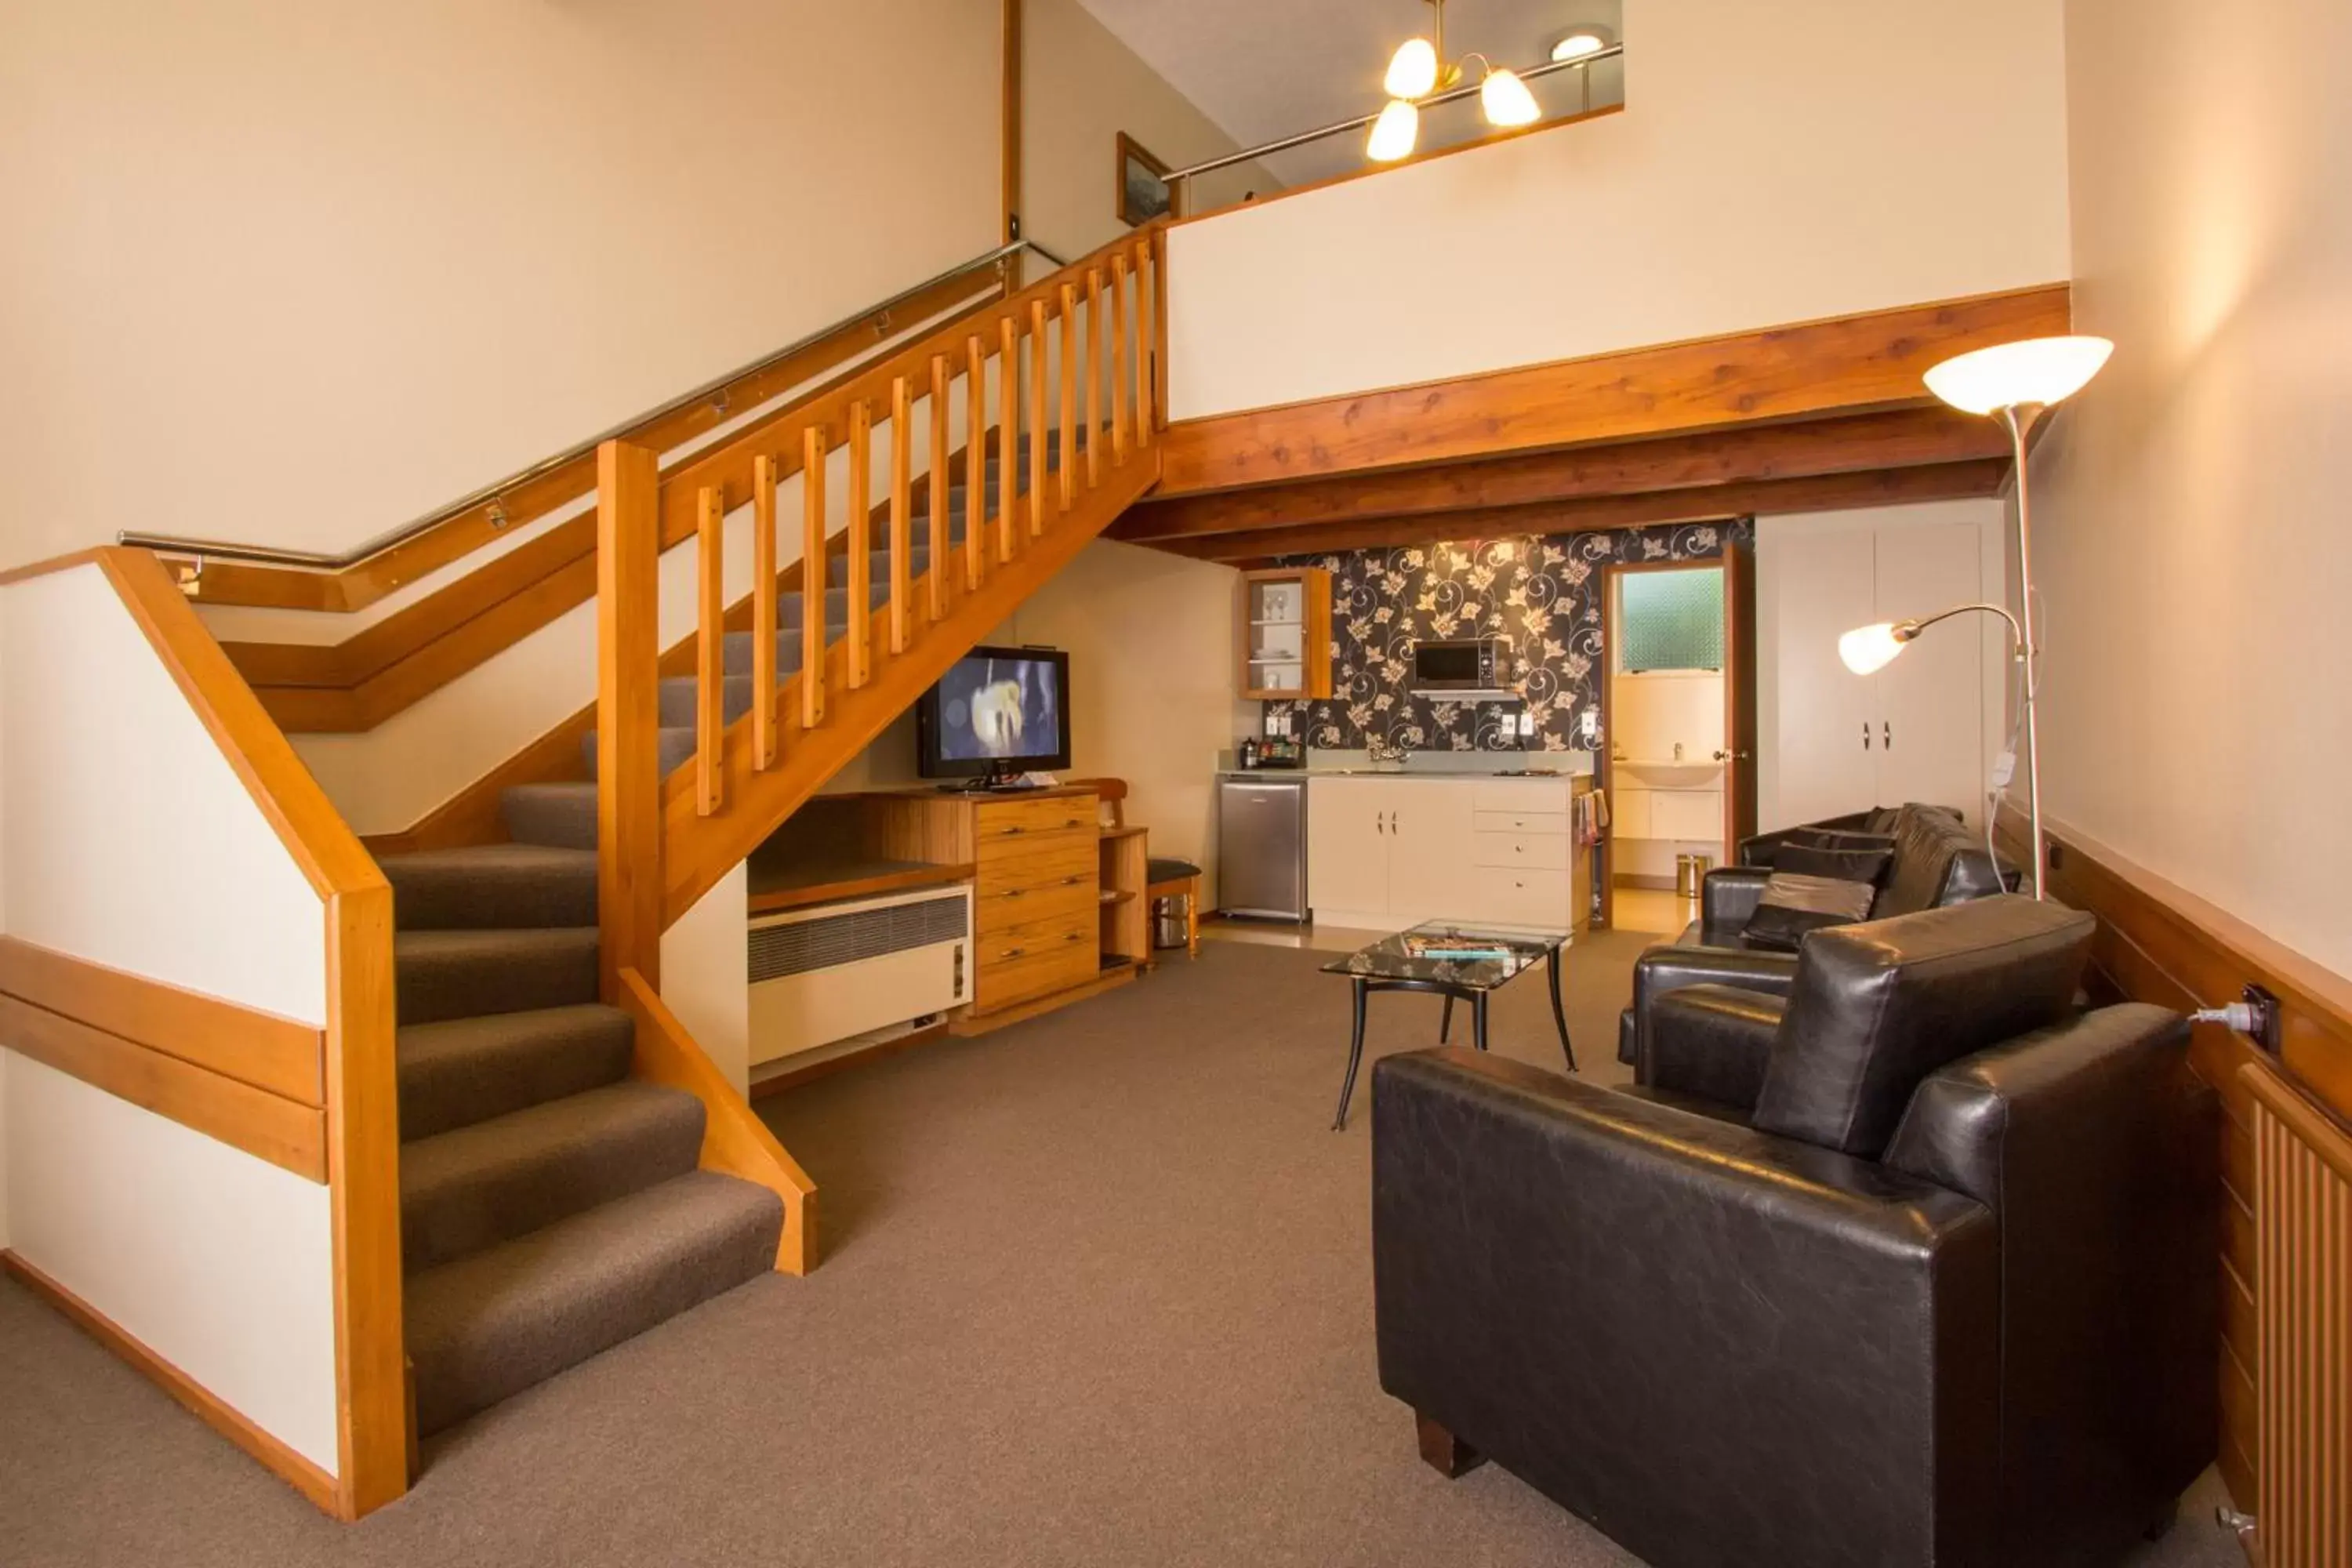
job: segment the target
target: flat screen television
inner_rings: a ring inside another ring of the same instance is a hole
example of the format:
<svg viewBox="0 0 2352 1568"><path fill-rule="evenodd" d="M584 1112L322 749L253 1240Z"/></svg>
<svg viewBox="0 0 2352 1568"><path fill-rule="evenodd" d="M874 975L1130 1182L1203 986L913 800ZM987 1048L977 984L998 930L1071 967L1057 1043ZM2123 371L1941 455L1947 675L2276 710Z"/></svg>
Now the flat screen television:
<svg viewBox="0 0 2352 1568"><path fill-rule="evenodd" d="M1002 783L1025 771L1067 769L1071 761L1068 654L1052 648L976 647L957 662L917 704L918 769L925 778L973 780L982 784Z"/></svg>

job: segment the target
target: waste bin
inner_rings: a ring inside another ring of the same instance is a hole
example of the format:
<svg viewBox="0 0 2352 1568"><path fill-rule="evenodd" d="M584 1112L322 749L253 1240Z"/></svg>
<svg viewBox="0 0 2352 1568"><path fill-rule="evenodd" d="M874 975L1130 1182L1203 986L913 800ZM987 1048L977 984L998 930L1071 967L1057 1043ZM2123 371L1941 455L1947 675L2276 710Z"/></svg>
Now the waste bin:
<svg viewBox="0 0 2352 1568"><path fill-rule="evenodd" d="M1676 856L1676 890L1679 896L1687 900L1697 900L1701 895L1705 879L1714 863L1713 857L1703 853L1685 853Z"/></svg>
<svg viewBox="0 0 2352 1568"><path fill-rule="evenodd" d="M1153 929L1152 944L1155 950L1184 949L1190 945L1185 896L1181 895L1159 897L1153 903Z"/></svg>

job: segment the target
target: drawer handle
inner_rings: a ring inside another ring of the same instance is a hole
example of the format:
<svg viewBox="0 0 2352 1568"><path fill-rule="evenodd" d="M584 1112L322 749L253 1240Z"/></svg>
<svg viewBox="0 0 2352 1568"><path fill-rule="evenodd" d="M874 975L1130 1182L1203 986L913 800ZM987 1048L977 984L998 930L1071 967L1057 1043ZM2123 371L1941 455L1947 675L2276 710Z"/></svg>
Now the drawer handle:
<svg viewBox="0 0 2352 1568"><path fill-rule="evenodd" d="M1025 896L1026 889L1013 889L1003 891L1000 896L1006 899L1015 899Z"/></svg>
<svg viewBox="0 0 2352 1568"><path fill-rule="evenodd" d="M1013 959L1024 955L1025 949L1019 947L1005 949L1000 956L1004 959Z"/></svg>
<svg viewBox="0 0 2352 1568"><path fill-rule="evenodd" d="M1062 884L1064 886L1076 886L1086 879L1080 875L1073 875L1065 879Z"/></svg>
<svg viewBox="0 0 2352 1568"><path fill-rule="evenodd" d="M1066 938L1066 942L1076 943L1084 940L1082 933L1071 932Z"/></svg>

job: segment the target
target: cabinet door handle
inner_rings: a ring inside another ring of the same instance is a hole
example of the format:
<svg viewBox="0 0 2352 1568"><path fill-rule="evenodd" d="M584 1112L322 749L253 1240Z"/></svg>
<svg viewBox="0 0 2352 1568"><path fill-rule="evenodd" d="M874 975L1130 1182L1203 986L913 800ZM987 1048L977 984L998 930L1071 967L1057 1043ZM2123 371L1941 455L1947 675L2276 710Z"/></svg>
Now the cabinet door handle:
<svg viewBox="0 0 2352 1568"><path fill-rule="evenodd" d="M1882 729L1883 732L1883 749L1891 751L1892 747L1891 735L1891 721L1883 721Z"/></svg>
<svg viewBox="0 0 2352 1568"><path fill-rule="evenodd" d="M1872 746L1872 736L1866 719L1862 725L1862 738L1864 750L1869 751Z"/></svg>
<svg viewBox="0 0 2352 1568"><path fill-rule="evenodd" d="M1386 831L1384 814L1376 814L1376 833L1384 835Z"/></svg>

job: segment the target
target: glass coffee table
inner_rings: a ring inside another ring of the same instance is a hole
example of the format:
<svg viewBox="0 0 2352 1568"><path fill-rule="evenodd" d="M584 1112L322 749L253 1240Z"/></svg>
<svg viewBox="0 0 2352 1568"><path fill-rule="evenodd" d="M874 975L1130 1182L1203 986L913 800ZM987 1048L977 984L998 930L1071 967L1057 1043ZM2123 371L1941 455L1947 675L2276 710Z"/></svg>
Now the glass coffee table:
<svg viewBox="0 0 2352 1568"><path fill-rule="evenodd" d="M1472 1005L1475 1048L1487 1049L1487 995L1541 962L1546 966L1551 1005L1569 1071L1578 1070L1560 999L1562 952L1572 942L1572 931L1563 929L1500 924L1430 921L1386 937L1322 967L1323 973L1346 976L1353 981L1353 1024L1349 1059L1333 1131L1342 1130L1361 1059L1368 995L1376 992L1402 991L1434 994L1444 997L1439 1043L1448 1039L1454 1003L1459 998Z"/></svg>

